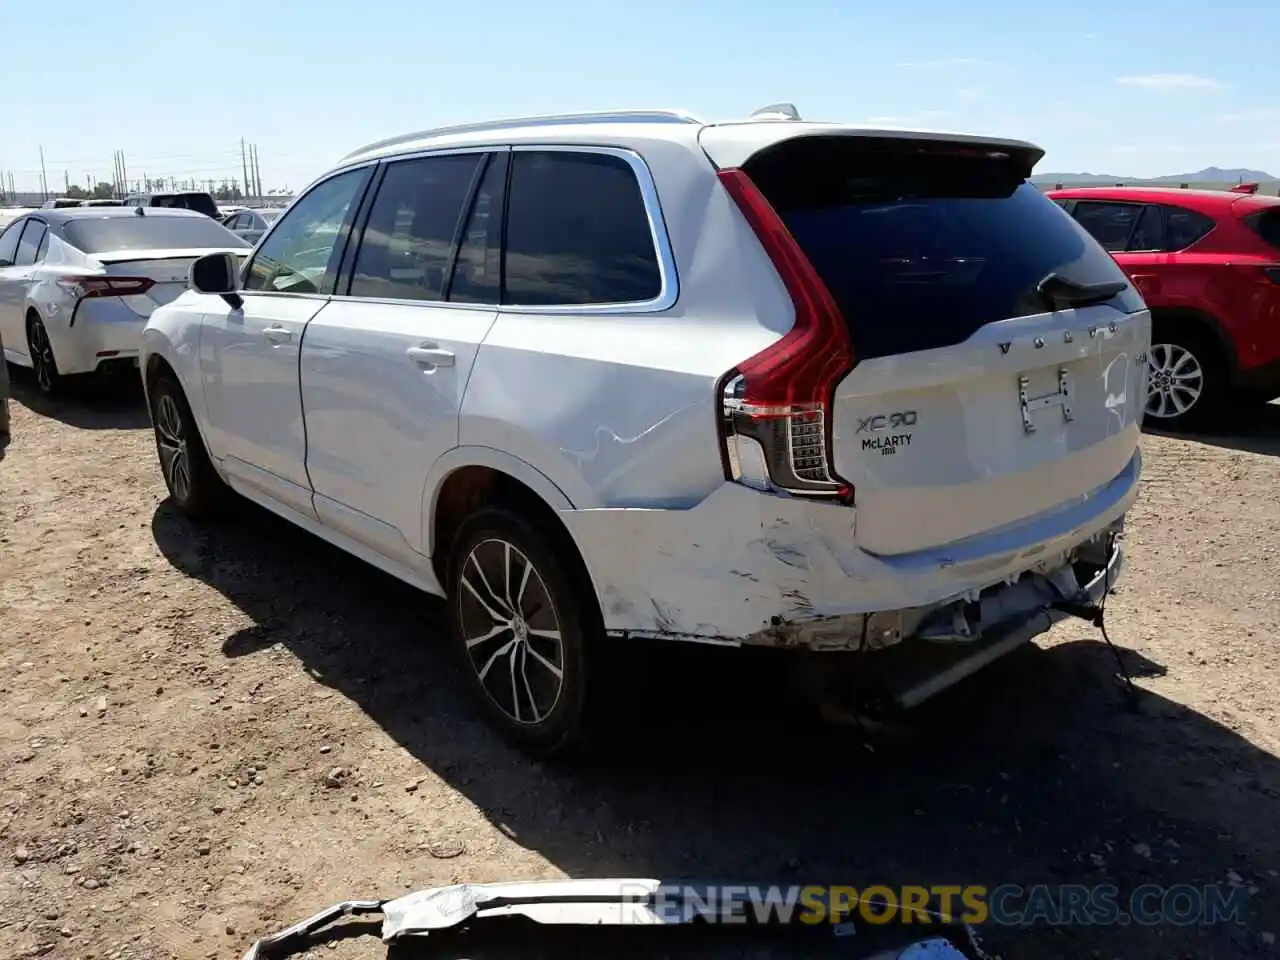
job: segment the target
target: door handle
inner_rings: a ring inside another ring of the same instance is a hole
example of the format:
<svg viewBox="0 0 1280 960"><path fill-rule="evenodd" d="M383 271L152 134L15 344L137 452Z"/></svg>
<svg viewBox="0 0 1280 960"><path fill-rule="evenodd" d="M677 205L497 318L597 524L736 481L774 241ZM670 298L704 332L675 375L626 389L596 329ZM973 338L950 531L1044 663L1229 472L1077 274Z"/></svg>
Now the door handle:
<svg viewBox="0 0 1280 960"><path fill-rule="evenodd" d="M1140 293L1158 292L1160 285L1160 279L1158 275L1148 274L1135 274L1132 278L1136 287Z"/></svg>
<svg viewBox="0 0 1280 960"><path fill-rule="evenodd" d="M265 328L262 333L263 337L274 343L281 343L290 341L293 337L293 332L283 326L277 324Z"/></svg>
<svg viewBox="0 0 1280 960"><path fill-rule="evenodd" d="M418 347L411 347L406 350L406 356L414 362L424 366L433 367L450 367L454 365L456 355L450 351L442 349L433 344L425 344Z"/></svg>

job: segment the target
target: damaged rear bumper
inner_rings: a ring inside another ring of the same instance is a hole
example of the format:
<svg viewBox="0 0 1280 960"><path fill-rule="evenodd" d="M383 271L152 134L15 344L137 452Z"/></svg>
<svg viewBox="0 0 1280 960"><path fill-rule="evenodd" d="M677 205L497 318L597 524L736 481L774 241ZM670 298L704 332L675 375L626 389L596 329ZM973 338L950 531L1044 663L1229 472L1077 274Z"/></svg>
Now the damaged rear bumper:
<svg viewBox="0 0 1280 960"><path fill-rule="evenodd" d="M992 627L1041 610L1066 590L1067 575L1082 558L1105 568L1112 562L1105 549L1114 542L1137 492L1142 457L1137 451L1124 470L1107 484L1053 510L953 544L908 554L877 556L857 547L856 508L763 495L729 482L690 509L597 509L560 513L590 570L608 634L682 640L729 645L757 645L817 651L853 651L889 647L935 626L937 612L957 605L980 608L969 635L933 637L962 642L976 641ZM1120 552L1109 584L1119 576Z"/></svg>

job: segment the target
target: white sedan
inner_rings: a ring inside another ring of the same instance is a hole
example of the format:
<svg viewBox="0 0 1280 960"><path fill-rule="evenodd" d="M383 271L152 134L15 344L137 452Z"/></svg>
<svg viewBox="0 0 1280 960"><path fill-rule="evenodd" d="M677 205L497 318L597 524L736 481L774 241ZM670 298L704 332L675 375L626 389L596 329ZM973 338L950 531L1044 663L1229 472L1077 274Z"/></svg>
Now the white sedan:
<svg viewBox="0 0 1280 960"><path fill-rule="evenodd" d="M68 376L137 366L143 324L156 308L176 298L186 287L190 263L205 253L247 254L250 246L210 218L193 211L161 208L73 208L26 211L0 232L0 336L5 360L34 370L37 384L44 392L57 393Z"/></svg>

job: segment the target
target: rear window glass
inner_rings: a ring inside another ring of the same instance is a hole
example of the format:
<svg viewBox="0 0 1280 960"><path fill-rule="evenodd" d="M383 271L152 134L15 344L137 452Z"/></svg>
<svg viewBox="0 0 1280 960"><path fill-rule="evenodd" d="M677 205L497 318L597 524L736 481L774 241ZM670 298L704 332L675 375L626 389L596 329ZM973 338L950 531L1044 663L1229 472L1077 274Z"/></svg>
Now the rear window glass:
<svg viewBox="0 0 1280 960"><path fill-rule="evenodd" d="M124 249L184 249L249 247L247 243L212 219L180 216L143 216L130 215L72 220L63 227L65 239L73 246L87 254Z"/></svg>
<svg viewBox="0 0 1280 960"><path fill-rule="evenodd" d="M1245 222L1269 245L1280 251L1280 206L1245 217Z"/></svg>
<svg viewBox="0 0 1280 960"><path fill-rule="evenodd" d="M212 218L217 218L219 214L216 204L210 194L199 192L154 195L150 201L150 206L157 207L177 208L194 210Z"/></svg>
<svg viewBox="0 0 1280 960"><path fill-rule="evenodd" d="M1023 171L1010 162L981 157L904 152L900 146L875 149L834 138L813 137L789 142L748 163L747 170L783 219L837 301L847 319L856 353L866 359L958 344L989 322L1047 311L1034 289L1051 272L1077 284L1126 280L1113 259L1040 190L1022 179ZM1141 309L1141 301L1129 287L1112 302L1123 310Z"/></svg>

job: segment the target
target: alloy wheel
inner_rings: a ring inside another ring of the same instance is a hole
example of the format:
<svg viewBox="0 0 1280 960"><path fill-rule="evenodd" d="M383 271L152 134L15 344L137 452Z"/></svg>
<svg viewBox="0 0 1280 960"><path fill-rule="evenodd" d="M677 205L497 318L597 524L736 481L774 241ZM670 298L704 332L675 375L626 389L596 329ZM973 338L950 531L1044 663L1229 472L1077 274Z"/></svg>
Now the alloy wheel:
<svg viewBox="0 0 1280 960"><path fill-rule="evenodd" d="M544 722L559 702L564 686L565 655L558 614L547 585L529 558L514 545L497 537L476 543L459 568L459 619L468 660L488 698L511 720L524 726Z"/></svg>
<svg viewBox="0 0 1280 960"><path fill-rule="evenodd" d="M174 498L182 502L188 498L191 488L191 476L187 445L184 433L182 416L175 398L166 392L158 397L155 426L159 456L166 481Z"/></svg>
<svg viewBox="0 0 1280 960"><path fill-rule="evenodd" d="M1146 414L1154 419L1169 419L1184 415L1196 405L1204 391L1205 377L1201 363L1190 350L1177 344L1152 344L1148 354L1149 375Z"/></svg>
<svg viewBox="0 0 1280 960"><path fill-rule="evenodd" d="M33 370L37 383L41 390L47 393L52 391L56 365L50 341L43 324L38 320L33 320L29 332L29 341Z"/></svg>

